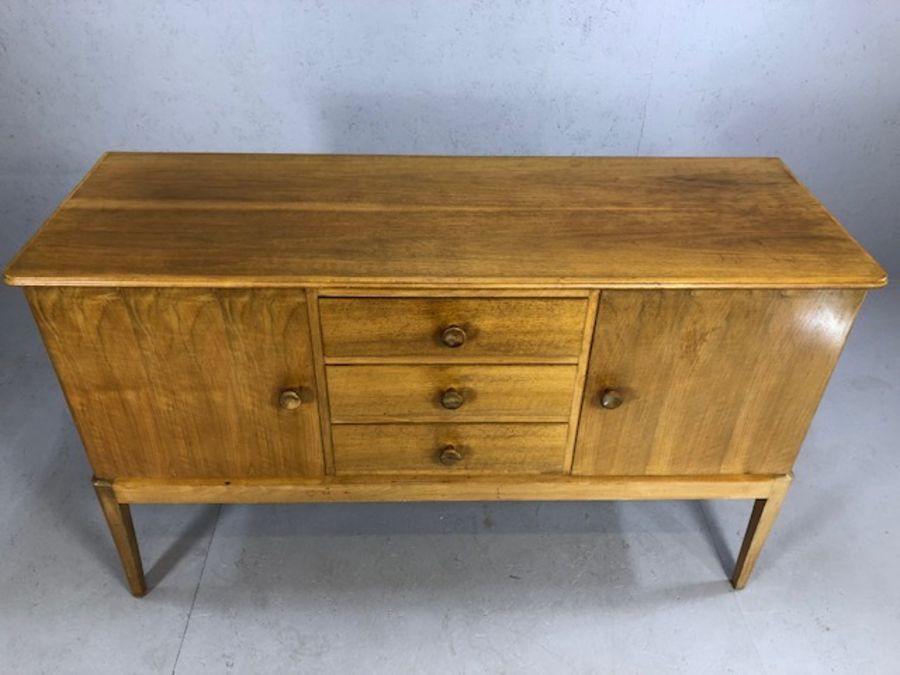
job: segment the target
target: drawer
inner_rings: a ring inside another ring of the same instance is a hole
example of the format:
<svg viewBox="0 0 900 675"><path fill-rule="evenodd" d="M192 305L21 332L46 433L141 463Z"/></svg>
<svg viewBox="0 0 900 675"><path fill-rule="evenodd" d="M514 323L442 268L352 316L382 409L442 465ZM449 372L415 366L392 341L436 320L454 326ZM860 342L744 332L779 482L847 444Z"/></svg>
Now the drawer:
<svg viewBox="0 0 900 675"><path fill-rule="evenodd" d="M338 425L333 428L333 447L336 474L369 473L434 473L443 474L466 473L509 473L526 474L563 472L567 424L384 424L380 425Z"/></svg>
<svg viewBox="0 0 900 675"><path fill-rule="evenodd" d="M574 394L577 367L562 365L538 366L430 365L348 365L326 367L332 422L449 421L505 421L564 422L568 421Z"/></svg>
<svg viewBox="0 0 900 675"><path fill-rule="evenodd" d="M513 360L519 358L576 361L580 353L587 309L587 300L576 298L503 298L322 298L320 304L325 357L389 357L394 358L427 357L445 360L472 360L486 357Z"/></svg>

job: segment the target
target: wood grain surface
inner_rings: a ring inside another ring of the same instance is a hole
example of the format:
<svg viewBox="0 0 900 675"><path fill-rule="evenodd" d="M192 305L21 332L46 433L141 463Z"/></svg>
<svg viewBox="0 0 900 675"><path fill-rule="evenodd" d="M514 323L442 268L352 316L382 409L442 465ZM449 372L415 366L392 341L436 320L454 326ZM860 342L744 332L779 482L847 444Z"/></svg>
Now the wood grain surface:
<svg viewBox="0 0 900 675"><path fill-rule="evenodd" d="M449 421L503 421L568 422L570 414L577 370L575 366L454 365L327 366L327 376L332 422ZM464 401L457 409L445 409L441 402L442 393L452 388Z"/></svg>
<svg viewBox="0 0 900 675"><path fill-rule="evenodd" d="M863 297L863 291L820 290L816 291L668 291L612 291L602 293L575 454L574 473L597 475L660 475L760 473L785 474L789 472ZM625 403L613 411L598 405L600 393L611 388L621 392Z"/></svg>
<svg viewBox="0 0 900 675"><path fill-rule="evenodd" d="M315 502L525 500L636 500L659 499L744 499L765 498L771 495L774 477L756 475L731 476L641 477L597 477L541 475L503 476L455 475L396 476L376 475L329 476L321 479L240 479L226 481L211 479L119 479L112 482L117 500L122 503L256 503Z"/></svg>
<svg viewBox="0 0 900 675"><path fill-rule="evenodd" d="M484 362L486 358L514 362L518 360L576 362L581 352L587 300L562 298L321 298L320 305L325 357L332 363L345 361L349 358L381 358L428 360L445 362L464 361ZM441 342L441 331L452 324L463 328L467 337L461 346L449 348Z"/></svg>
<svg viewBox="0 0 900 675"><path fill-rule="evenodd" d="M646 287L665 286L746 287L873 287L885 284L885 272L776 158L438 157L108 153L6 270L6 282L21 285L184 286L431 286L445 288L478 287Z"/></svg>
<svg viewBox="0 0 900 675"><path fill-rule="evenodd" d="M515 474L558 473L563 472L567 424L421 424L358 425L335 425L332 429L336 475L352 473L430 474L451 475L465 473ZM439 459L440 451L450 444L461 454L462 460L452 466L444 466Z"/></svg>
<svg viewBox="0 0 900 675"><path fill-rule="evenodd" d="M244 477L320 475L324 469L305 293L288 290L112 289L36 288L25 291L65 392L95 474L104 477ZM304 388L306 401L296 410L282 410L277 403L282 388Z"/></svg>

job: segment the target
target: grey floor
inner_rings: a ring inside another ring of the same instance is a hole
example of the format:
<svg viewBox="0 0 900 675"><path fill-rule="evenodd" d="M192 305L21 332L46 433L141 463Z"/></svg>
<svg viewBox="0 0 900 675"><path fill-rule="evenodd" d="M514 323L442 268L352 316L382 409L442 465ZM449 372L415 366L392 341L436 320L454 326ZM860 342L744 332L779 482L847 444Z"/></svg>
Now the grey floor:
<svg viewBox="0 0 900 675"><path fill-rule="evenodd" d="M735 594L725 580L750 509L747 502L569 503L134 507L134 515L152 592L140 601L129 596L89 482L90 470L22 297L13 289L0 289L0 672L5 673L353 673L669 673L900 673L900 293L896 287L870 294L798 462L794 487L747 590Z"/></svg>

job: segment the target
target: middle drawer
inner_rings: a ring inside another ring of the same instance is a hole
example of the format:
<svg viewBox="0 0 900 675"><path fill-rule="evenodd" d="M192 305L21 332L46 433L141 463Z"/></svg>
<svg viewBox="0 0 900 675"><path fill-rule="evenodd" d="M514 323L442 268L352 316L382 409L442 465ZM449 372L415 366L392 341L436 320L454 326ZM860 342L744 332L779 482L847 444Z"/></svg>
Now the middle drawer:
<svg viewBox="0 0 900 675"><path fill-rule="evenodd" d="M395 365L349 365L326 367L332 423L422 422L435 421L546 422L567 422L571 411L577 370L575 366Z"/></svg>

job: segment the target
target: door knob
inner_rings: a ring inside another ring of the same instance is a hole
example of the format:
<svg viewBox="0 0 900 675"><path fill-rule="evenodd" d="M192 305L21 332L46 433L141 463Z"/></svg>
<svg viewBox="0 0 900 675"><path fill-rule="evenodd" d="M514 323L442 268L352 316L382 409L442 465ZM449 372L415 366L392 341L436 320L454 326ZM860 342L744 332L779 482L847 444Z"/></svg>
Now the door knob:
<svg viewBox="0 0 900 675"><path fill-rule="evenodd" d="M450 348L456 348L462 346L465 342L467 336L465 330L461 327L457 325L450 325L443 329L441 336L441 340L444 345Z"/></svg>
<svg viewBox="0 0 900 675"><path fill-rule="evenodd" d="M464 402L464 398L461 392L454 388L449 388L441 394L440 402L442 407L448 410L455 410L461 407Z"/></svg>
<svg viewBox="0 0 900 675"><path fill-rule="evenodd" d="M621 406L624 401L624 397L622 393L615 389L607 389L600 393L600 405L605 409L612 410Z"/></svg>
<svg viewBox="0 0 900 675"><path fill-rule="evenodd" d="M459 462L463 459L461 452L452 444L448 444L443 447L439 455L439 461L443 464L449 466L453 465Z"/></svg>
<svg viewBox="0 0 900 675"><path fill-rule="evenodd" d="M294 410L301 406L305 399L308 400L308 396L305 396L306 392L301 388L295 389L286 389L280 392L278 400L279 406L285 410Z"/></svg>

